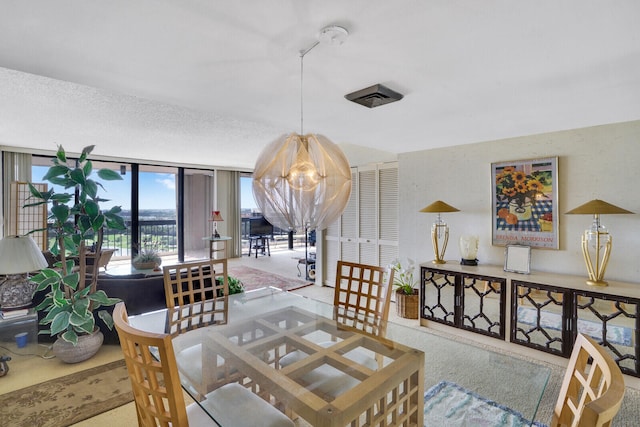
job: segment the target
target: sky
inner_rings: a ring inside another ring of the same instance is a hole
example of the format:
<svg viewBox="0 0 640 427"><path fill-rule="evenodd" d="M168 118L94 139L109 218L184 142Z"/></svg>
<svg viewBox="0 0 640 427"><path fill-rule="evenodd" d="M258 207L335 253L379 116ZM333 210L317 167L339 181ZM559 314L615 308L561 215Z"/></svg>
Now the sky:
<svg viewBox="0 0 640 427"><path fill-rule="evenodd" d="M171 174L161 173L141 172L139 176L140 190L140 209L171 209L175 210L176 206L175 185L175 175ZM123 176L123 180L108 181L101 181L98 177L95 172L90 178L103 183L104 189L99 188L98 195L102 198L110 200L99 204L104 209L119 205L125 210L130 210L131 206L130 198L131 178L131 174L129 173ZM42 178L46 173L49 168L48 166L32 166L32 182L43 182ZM57 193L65 190L60 187L54 187Z"/></svg>
<svg viewBox="0 0 640 427"><path fill-rule="evenodd" d="M175 175L162 173L141 172L139 177L140 187L140 209L175 209L176 205L175 186ZM110 201L100 203L101 208L105 209L119 205L125 210L130 210L131 206L130 199L131 173L122 176L124 180L109 181L103 182L104 189L100 188L97 194ZM253 197L251 177L241 177L241 205L243 209L255 209L257 205ZM43 182L42 178L50 166L32 166L32 182ZM101 182L95 172L91 179ZM55 192L64 192L64 188L58 187Z"/></svg>

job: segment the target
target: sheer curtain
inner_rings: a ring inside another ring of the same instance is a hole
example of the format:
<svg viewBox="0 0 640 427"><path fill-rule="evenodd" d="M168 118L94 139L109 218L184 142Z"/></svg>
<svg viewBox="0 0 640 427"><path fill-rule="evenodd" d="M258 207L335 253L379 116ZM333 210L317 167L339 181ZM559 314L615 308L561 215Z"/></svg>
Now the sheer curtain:
<svg viewBox="0 0 640 427"><path fill-rule="evenodd" d="M233 244L228 246L228 257L242 257L241 227L240 207L240 172L236 171L216 171L217 205L217 210L220 210L225 222L218 224L219 229L224 230L225 235L232 237Z"/></svg>
<svg viewBox="0 0 640 427"><path fill-rule="evenodd" d="M31 182L32 178L31 169L32 164L31 159L31 154L2 151L3 163L2 184L3 198L2 221L2 229L1 233L3 238L5 235L5 231L9 229L8 218L9 220L8 210L10 207L10 197L11 181Z"/></svg>

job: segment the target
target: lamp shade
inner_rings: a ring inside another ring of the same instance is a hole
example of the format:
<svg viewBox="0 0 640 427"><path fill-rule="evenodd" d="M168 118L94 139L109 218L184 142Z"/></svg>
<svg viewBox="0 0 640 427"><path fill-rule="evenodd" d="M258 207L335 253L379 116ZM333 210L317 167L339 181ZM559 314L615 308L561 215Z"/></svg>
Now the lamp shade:
<svg viewBox="0 0 640 427"><path fill-rule="evenodd" d="M254 197L264 217L274 226L287 230L324 229L335 221L343 212L348 202L351 191L351 171L348 161L339 147L321 135L308 134L303 136L294 133L285 135L269 144L258 157L253 174L253 191Z"/></svg>
<svg viewBox="0 0 640 427"><path fill-rule="evenodd" d="M458 209L442 201L438 200L423 208L418 212L429 213L435 213L454 212L458 212Z"/></svg>
<svg viewBox="0 0 640 427"><path fill-rule="evenodd" d="M633 212L627 210L619 207L598 199L594 199L565 213L568 214L632 214Z"/></svg>
<svg viewBox="0 0 640 427"><path fill-rule="evenodd" d="M40 249L35 242L30 236L5 236L0 242L0 274L19 274L26 273L42 269L48 266L48 264Z"/></svg>
<svg viewBox="0 0 640 427"><path fill-rule="evenodd" d="M220 211L212 211L211 221L224 221L222 215L221 217Z"/></svg>

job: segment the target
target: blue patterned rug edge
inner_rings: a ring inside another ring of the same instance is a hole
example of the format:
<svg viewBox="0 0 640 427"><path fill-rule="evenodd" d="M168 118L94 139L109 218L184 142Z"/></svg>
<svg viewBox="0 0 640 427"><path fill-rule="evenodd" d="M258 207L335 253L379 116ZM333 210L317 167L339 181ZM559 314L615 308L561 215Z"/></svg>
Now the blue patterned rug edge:
<svg viewBox="0 0 640 427"><path fill-rule="evenodd" d="M424 393L424 404L433 397L445 387L448 386L455 388L462 392L470 395L484 402L489 405L493 406L510 413L522 419L527 423L531 423L522 414L510 408L491 400L450 381L441 381L432 387ZM529 425L537 427L549 427L545 424L537 421L535 421ZM425 409L426 411L426 404Z"/></svg>

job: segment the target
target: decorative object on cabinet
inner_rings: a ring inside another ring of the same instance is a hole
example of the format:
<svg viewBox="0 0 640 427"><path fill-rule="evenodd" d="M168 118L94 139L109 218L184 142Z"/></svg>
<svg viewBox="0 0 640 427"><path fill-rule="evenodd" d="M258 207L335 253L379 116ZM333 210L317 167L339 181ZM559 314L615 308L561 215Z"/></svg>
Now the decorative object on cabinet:
<svg viewBox="0 0 640 427"><path fill-rule="evenodd" d="M439 200L421 209L420 212L427 213L437 213L437 219L433 224L431 230L431 236L435 258L433 261L434 264L445 264L444 256L449 236L449 226L441 219L441 213L450 212L457 212L460 210L442 201Z"/></svg>
<svg viewBox="0 0 640 427"><path fill-rule="evenodd" d="M220 211L211 211L211 217L210 221L214 222L213 223L213 229L212 238L220 238L220 234L218 233L217 226L217 222L222 221L224 221L222 216L221 215Z"/></svg>
<svg viewBox="0 0 640 427"><path fill-rule="evenodd" d="M630 214L634 213L627 210L598 199L594 199L565 213L568 214L593 214L593 222L591 227L585 231L582 237L582 250L589 278L586 283L593 286L608 286L608 283L604 280L604 276L612 247L611 236L606 228L600 222L600 214Z"/></svg>
<svg viewBox="0 0 640 427"><path fill-rule="evenodd" d="M558 234L558 210L557 157L492 163L491 167L492 175L492 245L523 244L536 248L559 249Z"/></svg>
<svg viewBox="0 0 640 427"><path fill-rule="evenodd" d="M304 134L303 130L302 91L304 56L320 43L341 44L349 33L343 27L331 26L323 29L317 42L307 49L300 52L301 112L301 127L300 134L292 133L281 137L266 146L257 159L253 175L253 194L265 218L272 224L284 230L308 231L314 229L324 229L340 217L348 202L351 191L351 169L345 155L338 146L322 135Z"/></svg>
<svg viewBox="0 0 640 427"><path fill-rule="evenodd" d="M33 239L29 236L6 236L0 242L0 274L6 275L0 285L0 307L4 310L21 308L30 306L32 302L32 297L37 286L35 283L30 280L28 273L46 268L48 264L44 256Z"/></svg>
<svg viewBox="0 0 640 427"><path fill-rule="evenodd" d="M507 245L505 248L505 252L504 271L526 274L530 274L530 261L531 247L524 245Z"/></svg>
<svg viewBox="0 0 640 427"><path fill-rule="evenodd" d="M461 260L460 264L465 265L475 266L478 262L477 257L479 242L479 237L476 235L462 235L459 240L459 247L461 255Z"/></svg>

